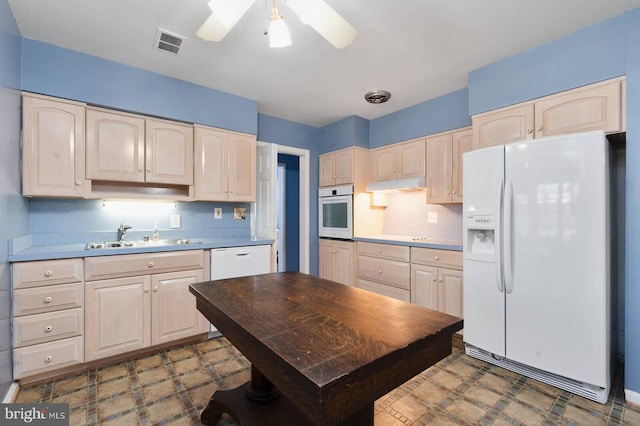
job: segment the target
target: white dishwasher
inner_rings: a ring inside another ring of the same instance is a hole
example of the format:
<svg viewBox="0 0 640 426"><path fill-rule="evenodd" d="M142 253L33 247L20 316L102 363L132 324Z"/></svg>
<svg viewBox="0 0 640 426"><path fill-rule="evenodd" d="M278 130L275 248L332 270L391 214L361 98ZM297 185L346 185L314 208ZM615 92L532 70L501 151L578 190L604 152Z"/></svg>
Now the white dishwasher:
<svg viewBox="0 0 640 426"><path fill-rule="evenodd" d="M255 246L248 246L228 248L211 249L211 280L231 278L261 274L270 272L270 257L271 247L268 245L257 245ZM219 333L215 327L211 324L211 333L215 335Z"/></svg>

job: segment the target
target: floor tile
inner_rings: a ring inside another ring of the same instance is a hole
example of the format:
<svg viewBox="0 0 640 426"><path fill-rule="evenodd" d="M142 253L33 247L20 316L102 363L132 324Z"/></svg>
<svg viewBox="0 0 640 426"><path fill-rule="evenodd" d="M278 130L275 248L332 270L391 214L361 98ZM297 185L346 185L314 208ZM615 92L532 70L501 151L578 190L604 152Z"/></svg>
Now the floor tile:
<svg viewBox="0 0 640 426"><path fill-rule="evenodd" d="M155 401L163 397L169 396L175 394L175 388L173 384L172 380L166 380L161 382L150 385L142 388L142 393L145 401L150 402Z"/></svg>
<svg viewBox="0 0 640 426"><path fill-rule="evenodd" d="M162 366L163 362L161 357L158 355L151 355L153 356L148 356L134 361L135 368L138 372L146 369Z"/></svg>
<svg viewBox="0 0 640 426"><path fill-rule="evenodd" d="M107 382L99 383L97 389L97 395L99 399L107 398L125 392L129 392L131 388L129 376L121 377L122 378L113 379Z"/></svg>
<svg viewBox="0 0 640 426"><path fill-rule="evenodd" d="M107 367L98 371L97 376L98 378L98 382L103 382L115 378L119 377L128 376L128 370L125 364L118 364L113 366Z"/></svg>
<svg viewBox="0 0 640 426"><path fill-rule="evenodd" d="M185 409L182 403L178 397L173 397L158 401L148 407L149 414L151 422L156 423L169 418L179 413L182 413Z"/></svg>
<svg viewBox="0 0 640 426"><path fill-rule="evenodd" d="M127 411L134 411L135 409L134 400L131 394L125 394L114 398L111 398L98 402L98 419L103 420L113 415Z"/></svg>

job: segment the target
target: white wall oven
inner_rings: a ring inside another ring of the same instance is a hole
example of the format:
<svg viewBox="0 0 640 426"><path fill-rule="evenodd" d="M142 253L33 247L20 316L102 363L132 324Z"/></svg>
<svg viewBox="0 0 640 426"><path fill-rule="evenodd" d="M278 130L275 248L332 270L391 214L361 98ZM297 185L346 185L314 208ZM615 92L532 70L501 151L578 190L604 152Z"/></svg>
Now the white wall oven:
<svg viewBox="0 0 640 426"><path fill-rule="evenodd" d="M319 188L319 236L322 237L346 239L352 239L353 235L353 186L349 185L343 186Z"/></svg>

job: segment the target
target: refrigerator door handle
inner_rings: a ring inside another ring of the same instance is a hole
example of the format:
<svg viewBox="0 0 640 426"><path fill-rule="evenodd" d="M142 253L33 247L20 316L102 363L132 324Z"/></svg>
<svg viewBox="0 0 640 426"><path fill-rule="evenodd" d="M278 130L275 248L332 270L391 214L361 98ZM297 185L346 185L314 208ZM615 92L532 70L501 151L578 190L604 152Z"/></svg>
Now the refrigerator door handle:
<svg viewBox="0 0 640 426"><path fill-rule="evenodd" d="M504 183L503 179L500 179L497 190L495 213L496 211L495 220L494 236L495 244L495 272L498 289L501 293L504 292L504 281L502 263L502 215L504 191Z"/></svg>
<svg viewBox="0 0 640 426"><path fill-rule="evenodd" d="M503 249L504 278L506 293L508 294L512 293L514 285L513 278L513 239L512 232L513 210L513 185L511 181L508 181L505 188L504 213L504 224L503 231L505 235Z"/></svg>

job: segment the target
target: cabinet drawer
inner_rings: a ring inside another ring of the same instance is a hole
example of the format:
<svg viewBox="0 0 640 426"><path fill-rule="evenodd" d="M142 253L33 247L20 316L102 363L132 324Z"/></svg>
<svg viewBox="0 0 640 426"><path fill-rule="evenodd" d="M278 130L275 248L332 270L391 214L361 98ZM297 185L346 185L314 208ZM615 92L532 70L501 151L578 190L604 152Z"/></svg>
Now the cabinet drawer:
<svg viewBox="0 0 640 426"><path fill-rule="evenodd" d="M33 314L82 307L84 299L84 286L82 282L76 283L14 290L13 295L13 315L16 317L29 314Z"/></svg>
<svg viewBox="0 0 640 426"><path fill-rule="evenodd" d="M410 247L397 245L375 243L363 242L358 242L357 245L358 254L363 255L386 258L387 259L409 262L410 258Z"/></svg>
<svg viewBox="0 0 640 426"><path fill-rule="evenodd" d="M362 278L373 281L388 284L392 286L409 290L410 288L410 267L409 263L377 258L366 256L358 256L358 263L359 278Z"/></svg>
<svg viewBox="0 0 640 426"><path fill-rule="evenodd" d="M444 267L454 269L462 270L462 252L458 251L413 247L411 250L411 263L415 263L433 266Z"/></svg>
<svg viewBox="0 0 640 426"><path fill-rule="evenodd" d="M108 256L93 257L85 259L85 280L92 280L169 272L176 271L198 269L204 268L204 250L188 250L184 251Z"/></svg>
<svg viewBox="0 0 640 426"><path fill-rule="evenodd" d="M25 377L83 362L83 337L75 337L16 349L13 352L13 357L14 379Z"/></svg>
<svg viewBox="0 0 640 426"><path fill-rule="evenodd" d="M15 318L13 322L13 330L14 348L52 341L70 337L81 336L83 332L83 309L78 308L55 312L32 315Z"/></svg>
<svg viewBox="0 0 640 426"><path fill-rule="evenodd" d="M358 281L357 287L366 290L373 292L377 294L389 297L406 302L410 302L410 291L387 285L369 281L360 279Z"/></svg>
<svg viewBox="0 0 640 426"><path fill-rule="evenodd" d="M44 261L24 262L13 263L13 278L12 280L14 289L21 288L41 286L45 285L66 283L82 281L83 277L83 264L82 259L77 258L73 259L51 260Z"/></svg>

